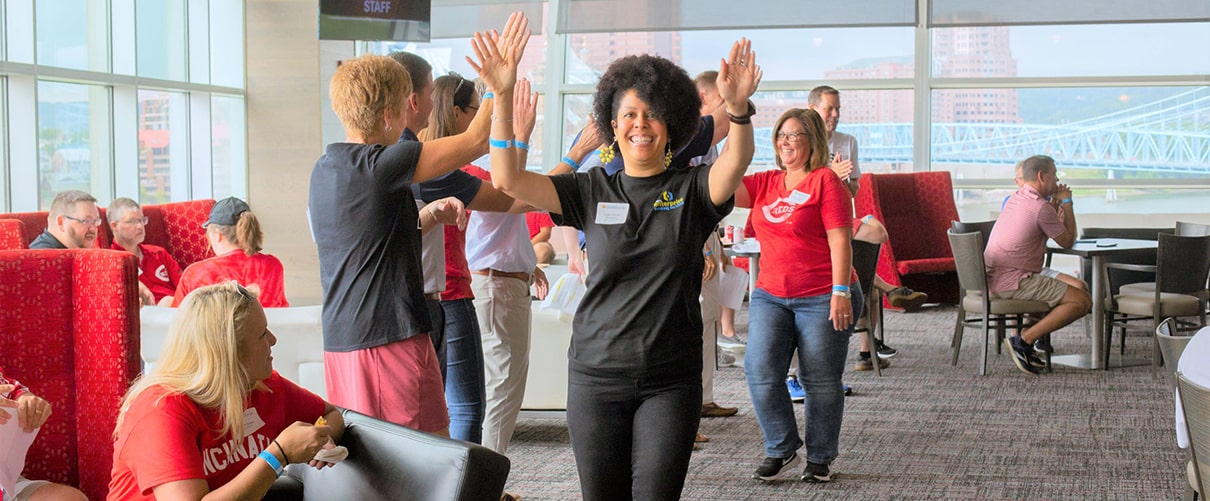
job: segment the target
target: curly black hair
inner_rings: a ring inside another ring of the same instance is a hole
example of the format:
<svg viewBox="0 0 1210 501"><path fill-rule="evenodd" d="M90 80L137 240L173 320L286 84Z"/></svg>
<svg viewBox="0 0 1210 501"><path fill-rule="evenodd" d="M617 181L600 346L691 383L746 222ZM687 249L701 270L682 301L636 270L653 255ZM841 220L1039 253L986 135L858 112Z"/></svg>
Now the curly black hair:
<svg viewBox="0 0 1210 501"><path fill-rule="evenodd" d="M699 114L701 103L695 84L686 71L674 63L662 57L649 55L625 56L614 61L599 81L593 103L593 109L599 134L606 143L612 143L615 139L611 122L615 119L622 96L629 90L634 89L639 97L650 107L653 115L664 122L669 135L669 143L674 153L685 147L698 131L700 124Z"/></svg>

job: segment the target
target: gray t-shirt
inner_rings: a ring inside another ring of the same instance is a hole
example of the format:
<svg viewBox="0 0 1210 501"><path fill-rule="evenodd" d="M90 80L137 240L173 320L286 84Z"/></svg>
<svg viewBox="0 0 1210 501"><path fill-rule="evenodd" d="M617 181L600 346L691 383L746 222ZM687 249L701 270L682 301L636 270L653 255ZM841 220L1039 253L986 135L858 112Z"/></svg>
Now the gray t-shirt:
<svg viewBox="0 0 1210 501"><path fill-rule="evenodd" d="M855 137L835 130L828 142L829 151L830 151L829 161L833 160L836 154L839 153L843 159L848 159L852 160L852 171L849 178L853 180L858 180L862 174L858 160L858 145Z"/></svg>

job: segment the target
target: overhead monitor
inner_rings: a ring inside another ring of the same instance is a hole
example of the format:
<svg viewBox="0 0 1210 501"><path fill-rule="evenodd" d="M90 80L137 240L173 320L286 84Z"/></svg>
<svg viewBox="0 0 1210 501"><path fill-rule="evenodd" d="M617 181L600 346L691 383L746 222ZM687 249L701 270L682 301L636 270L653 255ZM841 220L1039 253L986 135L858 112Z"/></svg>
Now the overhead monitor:
<svg viewBox="0 0 1210 501"><path fill-rule="evenodd" d="M319 39L324 40L403 41L428 42L430 37L431 0L320 0L319 27Z"/></svg>

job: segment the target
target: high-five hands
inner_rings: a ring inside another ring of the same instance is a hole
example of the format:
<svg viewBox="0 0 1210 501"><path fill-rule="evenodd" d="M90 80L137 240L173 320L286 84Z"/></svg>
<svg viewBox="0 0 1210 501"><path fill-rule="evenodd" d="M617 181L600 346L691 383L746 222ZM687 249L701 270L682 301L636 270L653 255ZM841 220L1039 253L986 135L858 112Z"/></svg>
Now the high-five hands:
<svg viewBox="0 0 1210 501"><path fill-rule="evenodd" d="M755 92L764 73L756 62L756 54L751 48L751 41L745 38L741 39L733 44L728 58L722 60L716 84L720 97L725 101L729 114L740 116L748 113L747 101Z"/></svg>
<svg viewBox="0 0 1210 501"><path fill-rule="evenodd" d="M516 82L517 68L531 34L528 28L528 20L522 12L513 12L507 21L502 35L495 30L487 33L476 32L471 42L477 61L467 55L466 60L482 79L489 89L497 93L512 91Z"/></svg>

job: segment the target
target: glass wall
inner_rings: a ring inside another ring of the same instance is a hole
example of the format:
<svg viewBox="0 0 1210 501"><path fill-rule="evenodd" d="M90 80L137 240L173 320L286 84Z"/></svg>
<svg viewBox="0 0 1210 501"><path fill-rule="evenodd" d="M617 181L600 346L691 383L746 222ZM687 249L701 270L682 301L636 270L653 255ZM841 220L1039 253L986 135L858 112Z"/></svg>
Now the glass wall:
<svg viewBox="0 0 1210 501"><path fill-rule="evenodd" d="M68 188L88 191L104 204L121 195L151 204L232 194L246 196L246 167L242 0L0 0L4 17L0 27L0 76L5 83L0 105L6 126L0 154L0 212L46 210L55 194ZM197 131L197 125L210 123L209 130ZM195 148L209 150L203 155L193 155Z"/></svg>

